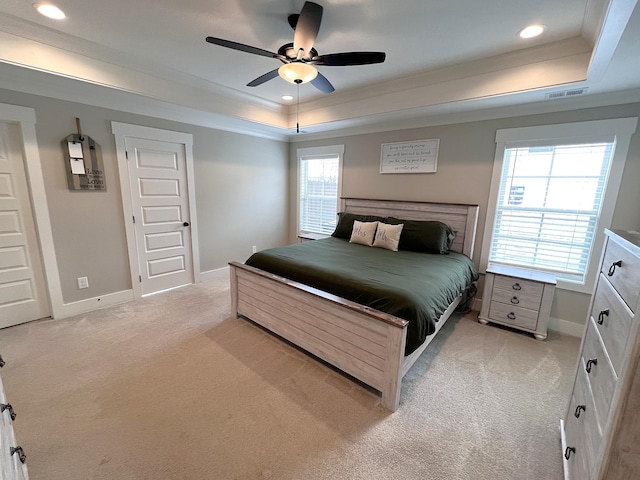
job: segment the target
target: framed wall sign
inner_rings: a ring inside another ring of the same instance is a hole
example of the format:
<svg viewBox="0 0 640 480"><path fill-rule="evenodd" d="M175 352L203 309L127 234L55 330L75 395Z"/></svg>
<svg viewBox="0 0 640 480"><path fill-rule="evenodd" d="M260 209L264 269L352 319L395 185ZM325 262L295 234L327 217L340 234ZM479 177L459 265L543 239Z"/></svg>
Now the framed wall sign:
<svg viewBox="0 0 640 480"><path fill-rule="evenodd" d="M381 145L380 173L432 173L436 172L439 146L439 139L431 139L427 140L418 140L406 142L386 143Z"/></svg>

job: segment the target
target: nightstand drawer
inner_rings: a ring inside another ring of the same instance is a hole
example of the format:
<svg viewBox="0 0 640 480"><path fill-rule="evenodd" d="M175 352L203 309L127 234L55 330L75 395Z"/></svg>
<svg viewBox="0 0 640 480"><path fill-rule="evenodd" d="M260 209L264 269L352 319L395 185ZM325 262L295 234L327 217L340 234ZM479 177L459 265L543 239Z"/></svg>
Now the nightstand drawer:
<svg viewBox="0 0 640 480"><path fill-rule="evenodd" d="M580 368L585 370L593 395L598 417L598 423L601 429L603 429L607 421L608 416L613 394L615 390L618 378L604 350L600 340L599 335L593 321L589 319L589 324L584 343Z"/></svg>
<svg viewBox="0 0 640 480"><path fill-rule="evenodd" d="M601 271L606 277L632 311L636 308L640 295L640 259L622 246L612 241L608 241L601 269Z"/></svg>
<svg viewBox="0 0 640 480"><path fill-rule="evenodd" d="M532 295L528 292L533 289L527 289L528 291L524 293L513 290L505 290L494 286L492 297L492 300L503 303L527 309L538 311L540 307L542 292L542 285L538 295Z"/></svg>
<svg viewBox="0 0 640 480"><path fill-rule="evenodd" d="M500 275L496 275L494 282L494 289L497 289L510 292L524 298L537 299L538 301L538 306L541 298L544 286L542 283L532 281L524 279Z"/></svg>
<svg viewBox="0 0 640 480"><path fill-rule="evenodd" d="M538 322L538 311L528 309L512 305L506 304L500 302L492 301L490 306L489 315L489 320L494 320L500 323L510 324L516 326L532 330L535 330Z"/></svg>
<svg viewBox="0 0 640 480"><path fill-rule="evenodd" d="M627 339L629 337L632 323L632 315L608 280L606 276L600 273L590 315L596 325L614 368L617 374L621 373Z"/></svg>

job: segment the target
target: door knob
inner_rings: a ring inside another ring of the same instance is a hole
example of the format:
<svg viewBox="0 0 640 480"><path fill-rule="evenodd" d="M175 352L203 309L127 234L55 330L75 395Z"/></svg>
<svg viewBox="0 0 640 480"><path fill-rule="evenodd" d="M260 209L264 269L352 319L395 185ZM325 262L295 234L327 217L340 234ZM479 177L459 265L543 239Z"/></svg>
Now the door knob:
<svg viewBox="0 0 640 480"><path fill-rule="evenodd" d="M190 225L189 222L184 222L183 225L184 227L188 227Z"/></svg>

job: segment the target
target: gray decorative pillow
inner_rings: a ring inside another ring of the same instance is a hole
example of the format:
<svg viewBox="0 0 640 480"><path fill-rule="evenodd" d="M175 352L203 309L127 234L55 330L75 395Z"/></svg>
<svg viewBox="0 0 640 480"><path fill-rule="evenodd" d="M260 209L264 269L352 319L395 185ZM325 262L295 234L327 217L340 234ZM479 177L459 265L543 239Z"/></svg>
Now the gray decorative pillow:
<svg viewBox="0 0 640 480"><path fill-rule="evenodd" d="M353 228L349 242L368 246L372 246L374 240L377 227L380 222L362 222L355 220L353 223Z"/></svg>
<svg viewBox="0 0 640 480"><path fill-rule="evenodd" d="M404 224L392 225L384 223L379 223L376 232L373 244L373 247L378 247L387 249L393 251L398 251L398 245Z"/></svg>

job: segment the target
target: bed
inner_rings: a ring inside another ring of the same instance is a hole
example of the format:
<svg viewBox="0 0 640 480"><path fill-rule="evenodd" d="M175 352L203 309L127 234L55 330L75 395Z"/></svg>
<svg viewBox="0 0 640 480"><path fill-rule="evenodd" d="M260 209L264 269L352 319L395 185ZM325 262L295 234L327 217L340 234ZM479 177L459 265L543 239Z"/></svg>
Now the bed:
<svg viewBox="0 0 640 480"><path fill-rule="evenodd" d="M332 248L346 249L344 260L346 270L351 269L346 263L354 248L388 257L395 255L398 260L411 263L410 253L389 251L352 244L344 240L329 238L274 250L276 267L250 260L261 268L236 262L230 262L232 315L244 317L260 325L381 392L383 406L393 412L398 408L401 380L459 304L462 298L461 291L447 296L446 304L437 306L438 317L424 322L417 322L402 309L387 308L386 302L378 303L361 294L354 295L347 286L333 287L321 279L307 286L295 273L296 267L277 268L278 256L305 255L312 249L323 252L318 263L337 255ZM462 263L472 257L478 212L478 205L449 204L344 198L341 202L341 211L359 215L375 215L381 217L393 217L410 221L437 220L450 226L455 232L450 255L426 255L440 262L457 260ZM394 284L398 282L382 279L380 283ZM327 270L320 277L330 276ZM361 301L377 307L362 305Z"/></svg>

